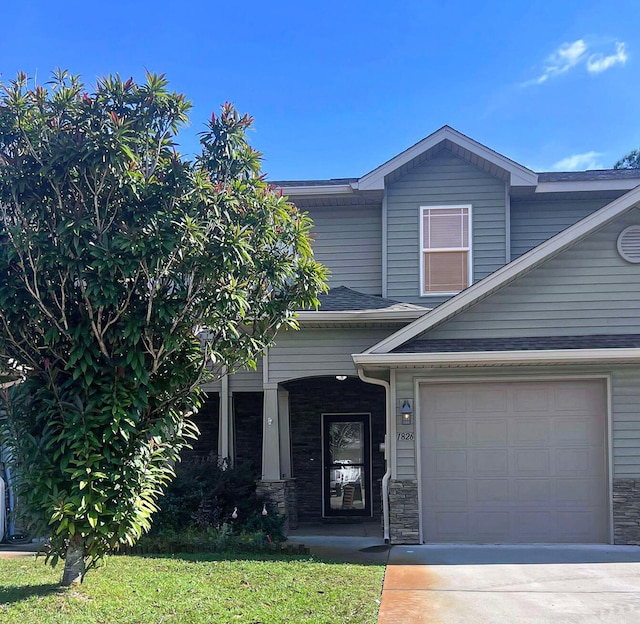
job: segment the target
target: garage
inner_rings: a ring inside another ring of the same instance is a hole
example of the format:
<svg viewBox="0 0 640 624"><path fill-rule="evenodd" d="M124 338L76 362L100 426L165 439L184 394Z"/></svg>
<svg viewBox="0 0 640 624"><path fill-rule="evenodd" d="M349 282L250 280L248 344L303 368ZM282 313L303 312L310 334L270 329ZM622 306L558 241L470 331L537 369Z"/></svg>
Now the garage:
<svg viewBox="0 0 640 624"><path fill-rule="evenodd" d="M607 420L606 383L602 378L581 380L453 383L422 383L419 394L423 540L428 543L609 543L609 508L607 454Z"/></svg>

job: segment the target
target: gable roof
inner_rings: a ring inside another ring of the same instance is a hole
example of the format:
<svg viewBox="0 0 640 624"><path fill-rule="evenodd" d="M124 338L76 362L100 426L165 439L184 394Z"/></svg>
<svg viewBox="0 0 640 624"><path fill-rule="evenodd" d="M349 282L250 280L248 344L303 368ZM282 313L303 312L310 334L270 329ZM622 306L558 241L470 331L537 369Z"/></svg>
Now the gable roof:
<svg viewBox="0 0 640 624"><path fill-rule="evenodd" d="M619 216L640 204L640 185L632 190L553 237L460 293L417 320L368 349L365 353L372 354L382 354L389 353L403 344L438 325L443 323L462 311L480 301L585 237Z"/></svg>
<svg viewBox="0 0 640 624"><path fill-rule="evenodd" d="M507 172L512 186L536 186L538 177L536 173L472 139L450 127L446 125L359 179L357 183L358 190L369 190L384 189L384 177L398 169L420 155L445 141L449 141L471 156L482 159L495 166Z"/></svg>

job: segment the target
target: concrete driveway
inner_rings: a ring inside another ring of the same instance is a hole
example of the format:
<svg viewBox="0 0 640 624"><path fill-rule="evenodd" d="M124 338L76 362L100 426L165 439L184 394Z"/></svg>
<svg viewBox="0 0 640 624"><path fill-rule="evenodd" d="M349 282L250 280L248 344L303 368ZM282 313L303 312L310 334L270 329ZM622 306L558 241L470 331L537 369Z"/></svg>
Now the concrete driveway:
<svg viewBox="0 0 640 624"><path fill-rule="evenodd" d="M575 623L586 624L599 623L640 624L640 548L621 546L445 546L396 546L391 550L386 571L379 615L378 624L446 623L483 624Z"/></svg>

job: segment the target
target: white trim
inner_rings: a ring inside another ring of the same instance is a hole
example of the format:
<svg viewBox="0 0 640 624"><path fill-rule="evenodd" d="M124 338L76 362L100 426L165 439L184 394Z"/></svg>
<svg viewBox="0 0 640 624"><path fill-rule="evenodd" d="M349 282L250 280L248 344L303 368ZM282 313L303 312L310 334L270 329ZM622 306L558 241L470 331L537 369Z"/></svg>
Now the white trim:
<svg viewBox="0 0 640 624"><path fill-rule="evenodd" d="M390 400L391 410L389 430L389 435L391 470L391 480L397 480L398 467L397 464L397 442L396 438L397 428L397 396L396 373L396 369L390 369ZM360 367L358 370L362 370Z"/></svg>
<svg viewBox="0 0 640 624"><path fill-rule="evenodd" d="M514 186L525 186L536 187L538 177L536 173L481 144L446 125L365 175L358 180L357 186L358 190L369 190L384 189L384 177L406 164L418 156L446 140L451 142L506 171L510 174L510 183Z"/></svg>
<svg viewBox="0 0 640 624"><path fill-rule="evenodd" d="M431 313L402 329L368 349L365 353L387 353L411 339L449 318L462 309L474 303L518 277L535 266L543 262L572 244L583 238L635 206L640 202L640 186L639 186L573 225L485 278L434 309Z"/></svg>
<svg viewBox="0 0 640 624"><path fill-rule="evenodd" d="M359 322L366 321L403 320L414 320L423 316L430 311L430 308L421 308L416 305L415 309L410 308L404 309L395 309L340 311L301 311L296 313L296 318L300 323L337 322Z"/></svg>
<svg viewBox="0 0 640 624"><path fill-rule="evenodd" d="M508 264L511 260L511 199L509 186L505 183L505 263Z"/></svg>
<svg viewBox="0 0 640 624"><path fill-rule="evenodd" d="M415 465L414 469L417 482L419 515L418 513L419 523L419 544L424 543L423 508L422 473L421 468L422 463L421 442L422 429L421 428L421 420L419 382L417 378L414 378L414 408L415 430L414 442L415 448Z"/></svg>
<svg viewBox="0 0 640 624"><path fill-rule="evenodd" d="M428 210L441 210L452 209L467 210L468 247L442 248L436 248L429 251L436 253L452 251L458 252L461 251L468 251L468 280L467 289L473 282L473 231L472 204L461 204L445 205L439 204L437 205L421 205L419 208L419 252L420 278L419 291L421 297L434 297L451 296L459 293L461 291L446 292L424 291L424 273L425 269L424 264L425 245L424 236L424 213Z"/></svg>
<svg viewBox="0 0 640 624"><path fill-rule="evenodd" d="M554 349L499 351L461 352L407 353L370 353L352 354L352 358L356 366L365 366L380 365L387 366L436 365L466 365L536 363L550 362L555 363L563 363L624 362L635 363L640 362L640 348L606 348L602 349Z"/></svg>
<svg viewBox="0 0 640 624"><path fill-rule="evenodd" d="M574 181L570 180L560 181L539 182L534 193L573 192L612 191L629 191L636 187L640 184L640 176L636 178L615 179Z"/></svg>
<svg viewBox="0 0 640 624"><path fill-rule="evenodd" d="M354 187L350 184L339 184L334 185L311 185L289 186L284 186L276 187L282 190L283 194L289 197L297 197L327 195L350 195L354 193Z"/></svg>
<svg viewBox="0 0 640 624"><path fill-rule="evenodd" d="M383 194L382 202L381 219L382 219L381 228L381 236L382 242L381 259L382 263L381 272L381 289L383 298L387 298L388 288L388 225L387 221L388 217L388 199L386 187Z"/></svg>
<svg viewBox="0 0 640 624"><path fill-rule="evenodd" d="M431 385L461 383L503 383L571 381L580 381L599 380L604 381L605 389L605 457L605 471L608 479L607 488L607 525L606 529L609 544L614 544L613 493L613 430L612 423L613 413L612 382L611 373L600 374L542 375L518 375L515 373L503 376L453 377L438 377L434 378L414 377L414 399L416 423L416 462L415 469L418 486L419 514L419 535L420 543L424 543L423 534L423 512L421 492L422 488L422 472L421 435L419 427L422 420L420 411L420 385Z"/></svg>
<svg viewBox="0 0 640 624"><path fill-rule="evenodd" d="M605 433L607 442L607 457L605 458L607 475L608 500L610 501L608 518L609 528L609 543L613 545L615 540L614 531L613 500L613 476L614 467L613 458L614 454L613 441L613 397L612 374L610 373L606 375L606 390L607 394L606 401L607 416L606 421L606 429Z"/></svg>
<svg viewBox="0 0 640 624"><path fill-rule="evenodd" d="M218 412L219 424L218 447L218 457L224 459L231 458L230 445L230 426L229 375L226 367L224 367L224 374L221 379L221 383L219 395L219 408Z"/></svg>

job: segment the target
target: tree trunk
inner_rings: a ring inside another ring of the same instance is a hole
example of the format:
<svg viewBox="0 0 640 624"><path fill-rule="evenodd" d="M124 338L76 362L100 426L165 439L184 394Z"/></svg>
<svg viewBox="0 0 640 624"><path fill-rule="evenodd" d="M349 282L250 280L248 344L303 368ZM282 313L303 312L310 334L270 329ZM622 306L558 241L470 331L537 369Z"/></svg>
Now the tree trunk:
<svg viewBox="0 0 640 624"><path fill-rule="evenodd" d="M86 566L84 548L84 540L80 539L72 539L69 543L66 554L64 571L61 582L61 586L69 586L81 583L84 577L86 570Z"/></svg>

